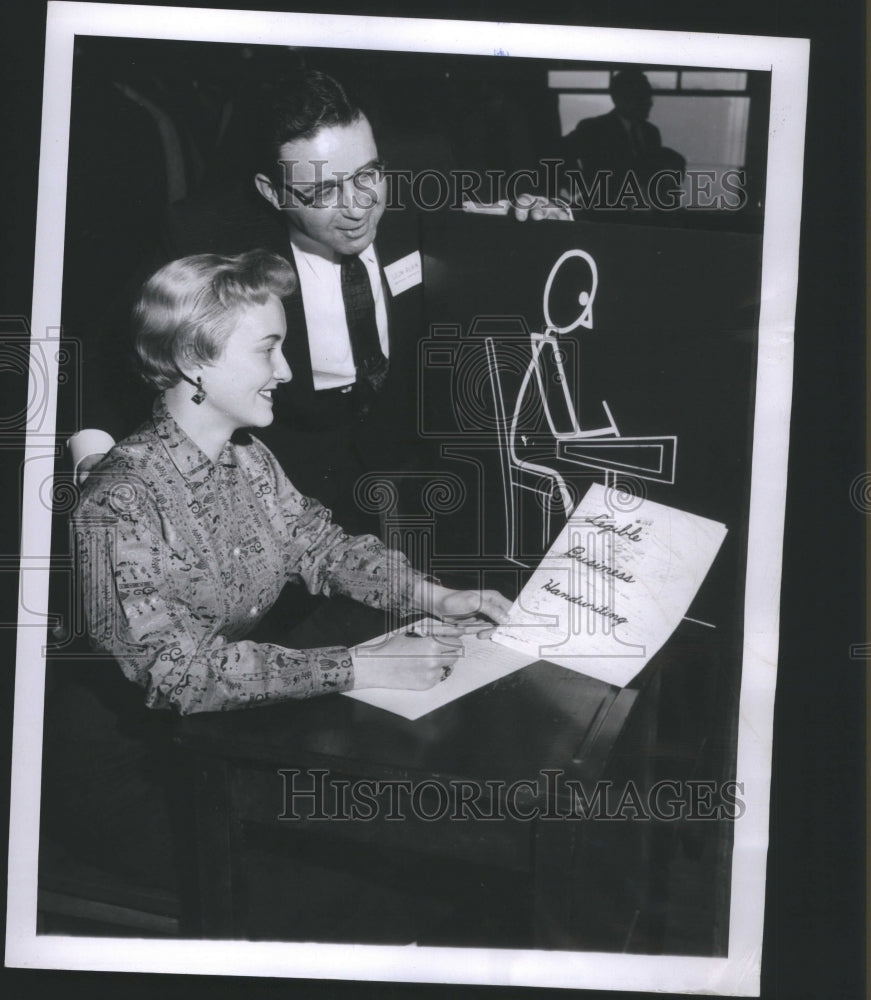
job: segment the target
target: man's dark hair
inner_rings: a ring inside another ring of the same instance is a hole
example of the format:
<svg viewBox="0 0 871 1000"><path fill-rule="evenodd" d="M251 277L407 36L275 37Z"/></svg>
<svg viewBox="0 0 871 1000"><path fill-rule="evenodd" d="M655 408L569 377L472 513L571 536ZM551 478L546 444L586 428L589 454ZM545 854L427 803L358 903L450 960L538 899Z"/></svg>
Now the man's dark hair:
<svg viewBox="0 0 871 1000"><path fill-rule="evenodd" d="M652 90L649 80L641 70L634 68L626 68L615 73L610 81L609 92L612 97L631 96Z"/></svg>
<svg viewBox="0 0 871 1000"><path fill-rule="evenodd" d="M274 94L266 117L262 124L261 150L260 157L263 171L276 181L280 172L280 149L286 143L309 138L325 127L350 125L362 118L363 112L348 96L343 87L334 79L321 71L305 71L302 75L291 80Z"/></svg>

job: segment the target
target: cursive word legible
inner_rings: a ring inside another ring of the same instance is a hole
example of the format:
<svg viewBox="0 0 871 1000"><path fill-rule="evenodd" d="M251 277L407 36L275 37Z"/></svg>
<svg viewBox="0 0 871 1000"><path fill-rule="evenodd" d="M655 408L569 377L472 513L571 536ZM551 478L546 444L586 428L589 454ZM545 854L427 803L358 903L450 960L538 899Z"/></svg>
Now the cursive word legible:
<svg viewBox="0 0 871 1000"><path fill-rule="evenodd" d="M615 523L611 523L606 514L601 513L591 517L584 518L585 522L598 529L599 534L610 532L616 537L622 537L632 541L637 542L642 540L641 526L638 522L632 523L628 523L618 528Z"/></svg>

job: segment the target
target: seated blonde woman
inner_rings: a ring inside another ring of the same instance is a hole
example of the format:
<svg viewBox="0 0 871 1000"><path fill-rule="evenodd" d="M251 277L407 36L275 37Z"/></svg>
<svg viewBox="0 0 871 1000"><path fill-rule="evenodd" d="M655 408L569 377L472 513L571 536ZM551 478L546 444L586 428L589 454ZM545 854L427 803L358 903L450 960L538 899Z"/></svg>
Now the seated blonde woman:
<svg viewBox="0 0 871 1000"><path fill-rule="evenodd" d="M294 292L295 278L285 259L262 250L236 256L198 255L171 262L146 281L133 313L134 344L143 376L158 392L151 420L113 447L87 479L73 517L88 635L94 648L110 657L81 672L78 690L70 683L47 709L46 761L54 783L46 785L44 808L71 836L79 823L78 842L106 859L106 848L121 849L127 869L167 875L166 849L172 838L158 770L153 765L155 741L139 739L156 715L142 707L187 713L231 709L365 687L428 688L448 676L458 655L460 628L449 620L475 615L503 621L510 603L495 591L455 591L429 581L372 535L349 537L318 501L300 495L257 435L242 432L272 423L273 393L293 376L281 351L286 333L282 298ZM311 593L344 597L403 615L423 611L446 621L439 635L426 638L398 635L387 641L384 657L359 657L340 643L300 649L280 635L268 642L249 637L289 581L301 581Z"/></svg>
<svg viewBox="0 0 871 1000"><path fill-rule="evenodd" d="M268 449L252 433L236 441L235 432L272 423L273 392L293 376L281 351L286 332L282 298L294 291L294 274L282 257L259 250L233 257L199 255L168 263L146 282L133 313L134 343L144 378L159 392L151 420L113 448L87 480L73 522L83 554L82 575L89 635L97 649L112 654L128 678L144 688L147 706L194 713L365 687L427 688L448 675L457 656L456 628L427 639L396 636L386 645L384 658L359 658L341 645L302 650L246 639L289 581L301 579L311 593L347 595L369 606L408 614L424 609L438 617L479 613L499 622L510 604L496 592L454 591L425 580L400 553L386 549L374 536L348 537L317 501L299 495Z"/></svg>

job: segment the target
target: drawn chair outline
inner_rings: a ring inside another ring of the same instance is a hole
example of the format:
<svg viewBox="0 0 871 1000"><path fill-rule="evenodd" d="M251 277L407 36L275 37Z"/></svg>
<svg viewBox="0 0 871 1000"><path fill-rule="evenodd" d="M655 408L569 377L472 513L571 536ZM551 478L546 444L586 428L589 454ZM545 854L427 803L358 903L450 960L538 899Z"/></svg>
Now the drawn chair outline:
<svg viewBox="0 0 871 1000"><path fill-rule="evenodd" d="M580 248L564 252L551 269L543 294L545 332L529 332L531 351L513 403L507 398L500 371L500 345L494 336L487 336L484 342L494 407L503 484L506 531L506 559L526 566L519 548L522 497L528 493L535 495L542 513L541 550L546 551L552 539L553 514L558 506L567 521L579 498L570 488L570 483L603 475L606 489L615 489L633 479L675 484L677 435L622 436L606 400L600 401L608 420L607 426L590 429L581 428L558 337L580 327L593 328L593 304L598 284L598 270L593 258ZM578 257L588 264L593 283L577 297L582 312L570 323L559 327L551 318L549 301L554 281L565 261ZM546 443L542 444L522 433L530 409L539 409L547 424ZM555 393L549 389L552 384L560 388Z"/></svg>

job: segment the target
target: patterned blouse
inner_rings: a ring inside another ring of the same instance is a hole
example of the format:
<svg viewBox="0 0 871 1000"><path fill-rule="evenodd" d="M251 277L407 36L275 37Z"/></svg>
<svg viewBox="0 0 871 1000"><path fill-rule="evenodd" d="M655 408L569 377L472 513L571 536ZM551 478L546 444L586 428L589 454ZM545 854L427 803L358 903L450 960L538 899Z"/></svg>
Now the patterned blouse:
<svg viewBox="0 0 871 1000"><path fill-rule="evenodd" d="M152 419L113 448L88 478L73 518L89 635L96 649L112 654L128 678L145 688L146 705L155 708L172 707L185 714L343 690L353 687L353 667L348 648L338 646L298 651L244 637L273 605L286 581L300 578L311 593L348 595L370 606L409 615L414 609L411 596L419 576L400 553L389 550L372 535L350 537L330 520L329 510L296 492L269 450L253 436L246 444L228 443L213 464L186 435L158 397Z"/></svg>

